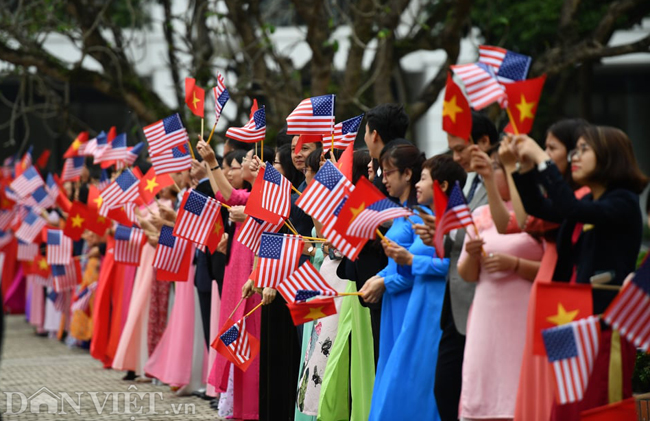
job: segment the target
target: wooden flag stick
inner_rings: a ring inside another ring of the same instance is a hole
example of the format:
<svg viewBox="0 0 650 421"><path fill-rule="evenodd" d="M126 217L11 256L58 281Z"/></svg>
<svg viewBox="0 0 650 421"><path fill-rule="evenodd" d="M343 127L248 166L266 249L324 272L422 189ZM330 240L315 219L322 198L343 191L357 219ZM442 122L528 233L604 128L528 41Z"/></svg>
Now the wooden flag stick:
<svg viewBox="0 0 650 421"><path fill-rule="evenodd" d="M263 143L264 145L264 138L263 140L262 138L260 147L261 151L260 150L261 155L260 158L261 162L264 162L264 149Z"/></svg>
<svg viewBox="0 0 650 421"><path fill-rule="evenodd" d="M241 305L245 298L243 296L238 303L229 316L228 319L231 319L238 308Z"/></svg>
<svg viewBox="0 0 650 421"><path fill-rule="evenodd" d="M591 283L592 289L605 290L610 290L619 291L621 288L621 286L616 285L596 284L592 284Z"/></svg>
<svg viewBox="0 0 650 421"><path fill-rule="evenodd" d="M339 292L337 296L360 296L364 295L360 292L341 292L340 294Z"/></svg>
<svg viewBox="0 0 650 421"><path fill-rule="evenodd" d="M182 190L174 180L174 186L177 188L178 192L181 192Z"/></svg>
<svg viewBox="0 0 650 421"><path fill-rule="evenodd" d="M195 157L195 156L191 143L191 142L188 141L188 147L191 154L193 160L197 159Z"/></svg>
<svg viewBox="0 0 650 421"><path fill-rule="evenodd" d="M204 131L204 119L202 116L201 121L201 139L203 139Z"/></svg>
<svg viewBox="0 0 650 421"><path fill-rule="evenodd" d="M300 192L297 188L292 185L291 186L292 190L300 196L301 194L302 196L302 192Z"/></svg>
<svg viewBox="0 0 650 421"><path fill-rule="evenodd" d="M513 128L515 136L516 135L520 134L519 133L518 129L511 112L510 112L509 108L506 107L507 115L508 113L509 120Z"/></svg>
<svg viewBox="0 0 650 421"><path fill-rule="evenodd" d="M262 302L259 303L259 304L246 314L243 318L247 318L248 317L253 313L259 308L262 306Z"/></svg>
<svg viewBox="0 0 650 421"><path fill-rule="evenodd" d="M330 149L332 156L334 156L333 152L334 148L334 144L335 140L334 132L332 132L331 147L331 151Z"/></svg>
<svg viewBox="0 0 650 421"><path fill-rule="evenodd" d="M208 139L207 142L209 145L212 138L217 125L216 121L215 124L214 124Z"/></svg>
<svg viewBox="0 0 650 421"><path fill-rule="evenodd" d="M285 219L284 224L294 235L299 236L299 235L295 229L294 230L293 226L286 222L288 221L286 220Z"/></svg>

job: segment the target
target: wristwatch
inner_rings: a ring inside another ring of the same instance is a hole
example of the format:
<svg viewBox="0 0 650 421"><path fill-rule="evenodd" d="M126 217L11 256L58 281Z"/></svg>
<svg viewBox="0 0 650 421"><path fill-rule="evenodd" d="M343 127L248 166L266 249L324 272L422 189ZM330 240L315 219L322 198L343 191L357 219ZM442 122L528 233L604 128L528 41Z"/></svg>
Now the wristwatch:
<svg viewBox="0 0 650 421"><path fill-rule="evenodd" d="M547 169L550 165L554 164L554 162L550 159L548 159L538 164L537 167L538 172L542 172Z"/></svg>
<svg viewBox="0 0 650 421"><path fill-rule="evenodd" d="M309 247L308 250L307 250L310 256L314 256L315 247L313 245Z"/></svg>

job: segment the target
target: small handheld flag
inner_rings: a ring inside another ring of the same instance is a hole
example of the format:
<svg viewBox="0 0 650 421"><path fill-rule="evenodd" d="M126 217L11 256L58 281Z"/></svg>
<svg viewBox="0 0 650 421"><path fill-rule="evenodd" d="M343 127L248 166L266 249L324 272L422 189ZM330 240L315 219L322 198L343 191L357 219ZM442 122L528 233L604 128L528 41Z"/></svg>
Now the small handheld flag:
<svg viewBox="0 0 650 421"><path fill-rule="evenodd" d="M204 118L204 104L205 92L203 88L196 86L196 80L193 78L185 78L185 100L187 105L190 109L192 113L199 117Z"/></svg>
<svg viewBox="0 0 650 421"><path fill-rule="evenodd" d="M287 134L312 134L331 135L334 130L334 124L335 112L334 108L335 100L335 95L332 94L304 99L287 118Z"/></svg>

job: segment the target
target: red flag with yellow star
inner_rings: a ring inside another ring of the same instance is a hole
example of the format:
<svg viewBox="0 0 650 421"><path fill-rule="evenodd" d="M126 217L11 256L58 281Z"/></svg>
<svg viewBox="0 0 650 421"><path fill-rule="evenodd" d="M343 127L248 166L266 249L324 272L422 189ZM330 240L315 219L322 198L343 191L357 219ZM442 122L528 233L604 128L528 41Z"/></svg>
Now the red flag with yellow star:
<svg viewBox="0 0 650 421"><path fill-rule="evenodd" d="M218 246L225 231L224 229L223 218L220 211L217 216L214 224L210 233L209 233L206 245L211 253L215 252Z"/></svg>
<svg viewBox="0 0 650 421"><path fill-rule="evenodd" d="M204 104L205 92L203 88L196 86L196 80L193 78L185 78L185 99L187 106L191 109L192 113L204 119Z"/></svg>
<svg viewBox="0 0 650 421"><path fill-rule="evenodd" d="M95 185L90 185L89 188L87 203L87 212L86 229L87 229L101 236L103 236L108 228L112 225L111 220L107 217L99 215L99 211L102 201L99 191Z"/></svg>
<svg viewBox="0 0 650 421"><path fill-rule="evenodd" d="M533 349L533 355L546 355L546 353L541 332L541 330L566 324L573 321L588 317L593 314L592 291L590 284L573 284L561 282L542 282L537 284L537 293L534 312L535 310Z"/></svg>
<svg viewBox="0 0 650 421"><path fill-rule="evenodd" d="M442 126L444 131L454 136L469 140L471 134L472 122L471 110L467 99L461 89L454 81L450 72L448 74L443 105L443 119Z"/></svg>
<svg viewBox="0 0 650 421"><path fill-rule="evenodd" d="M325 299L313 299L307 302L295 302L297 303L286 302L291 314L293 321L296 326L302 324L338 313L333 298L327 298Z"/></svg>
<svg viewBox="0 0 650 421"><path fill-rule="evenodd" d="M66 158L70 158L78 156L83 155L86 144L88 141L88 132L84 131L85 132L80 132L65 153L63 157Z"/></svg>
<svg viewBox="0 0 650 421"><path fill-rule="evenodd" d="M517 82L504 84L508 100L508 107L510 122L504 130L509 133L518 134L528 134L532 129L533 124L539 101L546 78L546 74L536 78Z"/></svg>
<svg viewBox="0 0 650 421"><path fill-rule="evenodd" d="M157 175L153 166L147 171L144 177L141 178L139 188L140 196L145 203L150 203L163 188L170 186L174 184L172 177L168 174Z"/></svg>
<svg viewBox="0 0 650 421"><path fill-rule="evenodd" d="M365 177L361 177L358 181L338 215L338 218L334 226L335 230L341 235L347 238L345 234L349 225L365 208L378 201L387 198ZM353 238L348 241L353 242L359 239Z"/></svg>
<svg viewBox="0 0 650 421"><path fill-rule="evenodd" d="M345 176L351 182L353 182L353 164L354 146L354 142L351 142L346 148L336 164L337 169Z"/></svg>
<svg viewBox="0 0 650 421"><path fill-rule="evenodd" d="M50 267L47 261L45 256L37 254L32 262L23 262L23 268L26 275L37 275L44 278L48 278L50 275Z"/></svg>
<svg viewBox="0 0 650 421"><path fill-rule="evenodd" d="M88 218L86 205L78 201L74 201L68 213L68 218L65 223L64 234L65 235L76 241L80 240L86 225L86 221Z"/></svg>

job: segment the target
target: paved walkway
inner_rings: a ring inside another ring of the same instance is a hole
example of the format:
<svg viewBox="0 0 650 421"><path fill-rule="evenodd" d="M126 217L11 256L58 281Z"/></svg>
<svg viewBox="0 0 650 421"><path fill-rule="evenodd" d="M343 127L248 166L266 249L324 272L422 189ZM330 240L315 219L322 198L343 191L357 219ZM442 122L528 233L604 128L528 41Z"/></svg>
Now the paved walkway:
<svg viewBox="0 0 650 421"><path fill-rule="evenodd" d="M6 316L4 347L0 367L0 411L3 420L77 420L100 419L129 420L166 420L175 419L198 420L218 420L215 410L210 409L208 401L193 397L179 397L174 395L167 386L155 386L150 383L129 382L121 380L123 372L103 369L101 364L92 358L86 350L70 348L58 341L36 336L32 327L26 323L23 316Z"/></svg>

